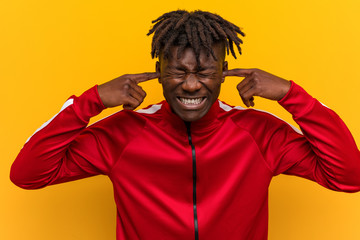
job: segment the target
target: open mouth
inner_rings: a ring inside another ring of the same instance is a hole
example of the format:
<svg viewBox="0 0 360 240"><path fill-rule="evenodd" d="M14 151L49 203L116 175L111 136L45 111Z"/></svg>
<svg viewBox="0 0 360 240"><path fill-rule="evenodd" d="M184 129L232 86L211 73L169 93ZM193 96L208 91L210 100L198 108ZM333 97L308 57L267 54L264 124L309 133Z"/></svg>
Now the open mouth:
<svg viewBox="0 0 360 240"><path fill-rule="evenodd" d="M177 97L178 101L187 107L197 107L201 105L203 104L201 103L204 103L206 98L205 97L193 98Z"/></svg>

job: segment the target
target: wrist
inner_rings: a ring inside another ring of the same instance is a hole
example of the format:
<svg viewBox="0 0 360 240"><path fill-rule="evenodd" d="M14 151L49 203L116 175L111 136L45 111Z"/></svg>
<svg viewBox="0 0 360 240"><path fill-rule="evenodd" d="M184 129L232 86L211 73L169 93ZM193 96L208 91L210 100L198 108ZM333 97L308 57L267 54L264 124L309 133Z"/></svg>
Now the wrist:
<svg viewBox="0 0 360 240"><path fill-rule="evenodd" d="M293 82L290 80L291 81L287 80L284 80L284 82L283 86L281 90L281 95L280 93L279 97L275 100L280 101L287 96L290 91L291 87Z"/></svg>

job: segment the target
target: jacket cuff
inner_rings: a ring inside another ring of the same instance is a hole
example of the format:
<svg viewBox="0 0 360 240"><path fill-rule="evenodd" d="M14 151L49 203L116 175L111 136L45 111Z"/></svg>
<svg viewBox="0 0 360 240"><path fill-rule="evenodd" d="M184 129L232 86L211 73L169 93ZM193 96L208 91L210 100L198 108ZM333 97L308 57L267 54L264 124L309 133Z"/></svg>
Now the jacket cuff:
<svg viewBox="0 0 360 240"><path fill-rule="evenodd" d="M300 117L304 115L309 111L310 111L316 100L310 95L300 86L295 83L296 82L291 81L291 86L288 92L282 99L278 101L279 104L292 114L294 118Z"/></svg>
<svg viewBox="0 0 360 240"><path fill-rule="evenodd" d="M83 121L87 122L89 121L91 117L95 116L102 112L106 107L103 104L100 97L97 89L98 85L96 85L86 91L78 97L73 96L74 102L74 109L77 114Z"/></svg>

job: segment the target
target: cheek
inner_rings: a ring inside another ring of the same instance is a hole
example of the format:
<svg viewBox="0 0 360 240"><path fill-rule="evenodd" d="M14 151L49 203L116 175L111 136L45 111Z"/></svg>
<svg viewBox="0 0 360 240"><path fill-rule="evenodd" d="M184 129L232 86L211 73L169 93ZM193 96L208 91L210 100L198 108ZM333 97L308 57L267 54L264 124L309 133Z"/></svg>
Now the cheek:
<svg viewBox="0 0 360 240"><path fill-rule="evenodd" d="M222 83L222 79L216 78L211 78L207 79L201 82L205 85L212 91L219 91Z"/></svg>
<svg viewBox="0 0 360 240"><path fill-rule="evenodd" d="M174 88L174 84L170 83L172 82L167 80L162 80L163 95L168 99L171 95L172 96L175 89Z"/></svg>
<svg viewBox="0 0 360 240"><path fill-rule="evenodd" d="M215 100L216 99L219 97L221 87L221 83L215 83L217 84L213 84L210 88L211 94Z"/></svg>
<svg viewBox="0 0 360 240"><path fill-rule="evenodd" d="M168 89L168 90L177 88L183 81L184 80L172 78L169 77L165 77L161 79L162 83L162 86L165 90L165 88Z"/></svg>

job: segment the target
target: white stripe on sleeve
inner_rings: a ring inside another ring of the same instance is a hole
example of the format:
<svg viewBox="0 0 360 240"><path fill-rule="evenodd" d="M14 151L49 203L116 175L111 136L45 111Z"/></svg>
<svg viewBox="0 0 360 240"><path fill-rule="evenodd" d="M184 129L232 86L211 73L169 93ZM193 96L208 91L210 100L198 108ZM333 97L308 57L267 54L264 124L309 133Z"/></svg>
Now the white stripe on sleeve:
<svg viewBox="0 0 360 240"><path fill-rule="evenodd" d="M59 114L65 109L69 106L73 104L74 100L75 99L68 99L64 104L59 112L51 118L51 119L46 122L39 128L29 137L25 143L27 143L31 138L31 137L44 128Z"/></svg>
<svg viewBox="0 0 360 240"><path fill-rule="evenodd" d="M286 123L296 132L300 134L304 134L299 129L283 120L275 115L269 112L262 110L252 108L253 110L266 113L271 115ZM228 112L229 111L233 109L240 110L246 110L248 109L238 106L233 108L228 105L224 104L223 102L219 101L219 105L223 110Z"/></svg>

